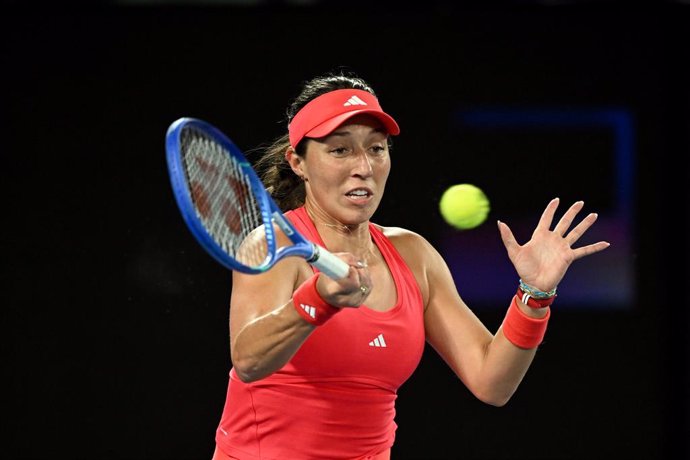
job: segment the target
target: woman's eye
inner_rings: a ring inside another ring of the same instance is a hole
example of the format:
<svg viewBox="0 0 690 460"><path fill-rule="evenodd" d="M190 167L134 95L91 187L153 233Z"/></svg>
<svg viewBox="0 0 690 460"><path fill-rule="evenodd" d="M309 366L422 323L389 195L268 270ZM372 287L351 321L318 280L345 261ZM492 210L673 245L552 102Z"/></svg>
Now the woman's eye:
<svg viewBox="0 0 690 460"><path fill-rule="evenodd" d="M335 154L336 155L343 155L347 153L347 149L344 147L337 147L339 148L335 148L331 149L331 153Z"/></svg>

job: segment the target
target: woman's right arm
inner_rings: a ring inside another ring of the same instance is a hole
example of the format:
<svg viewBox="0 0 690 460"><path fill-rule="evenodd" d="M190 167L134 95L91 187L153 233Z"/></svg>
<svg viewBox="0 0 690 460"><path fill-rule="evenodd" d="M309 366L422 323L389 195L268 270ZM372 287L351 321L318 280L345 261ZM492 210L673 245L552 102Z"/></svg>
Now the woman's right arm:
<svg viewBox="0 0 690 460"><path fill-rule="evenodd" d="M240 379L246 383L266 377L284 366L293 356L315 327L303 319L292 305L292 295L297 286L312 274L307 263L298 258L285 258L265 273L253 275L244 274L234 271L230 307L230 333L231 357L234 369Z"/></svg>
<svg viewBox="0 0 690 460"><path fill-rule="evenodd" d="M295 354L316 326L302 318L294 306L292 297L296 289L314 275L312 269L306 261L297 257L288 257L275 264L270 270L260 274L250 275L234 271L230 307L230 340L232 364L238 377L246 383L266 377L283 367ZM368 269L357 262L353 254L341 253L337 255L350 265L350 272L346 278L335 281L324 275L319 275L316 288L320 297L330 305L338 307L357 307L365 301L372 287ZM290 244L286 237L279 234L279 244ZM363 295L359 286L367 286L368 292Z"/></svg>

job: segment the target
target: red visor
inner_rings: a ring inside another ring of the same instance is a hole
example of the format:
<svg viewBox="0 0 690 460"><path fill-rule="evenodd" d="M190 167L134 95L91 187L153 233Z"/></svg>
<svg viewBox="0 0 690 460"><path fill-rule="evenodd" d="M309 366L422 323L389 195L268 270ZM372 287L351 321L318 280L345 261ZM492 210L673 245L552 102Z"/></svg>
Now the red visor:
<svg viewBox="0 0 690 460"><path fill-rule="evenodd" d="M297 113L288 127L290 144L294 148L304 137L319 138L329 134L349 118L359 114L369 114L380 120L389 134L394 135L399 134L400 130L394 119L383 111L376 97L367 91L354 89L343 89L329 92L314 99L307 104Z"/></svg>

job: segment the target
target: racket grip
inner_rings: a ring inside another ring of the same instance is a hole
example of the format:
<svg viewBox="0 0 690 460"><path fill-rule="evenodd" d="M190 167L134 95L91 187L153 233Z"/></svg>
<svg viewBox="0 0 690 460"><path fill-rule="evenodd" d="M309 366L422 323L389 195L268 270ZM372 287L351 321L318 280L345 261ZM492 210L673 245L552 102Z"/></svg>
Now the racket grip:
<svg viewBox="0 0 690 460"><path fill-rule="evenodd" d="M334 280L341 279L347 276L349 272L349 265L345 262L325 249L314 244L314 255L309 262L315 267Z"/></svg>

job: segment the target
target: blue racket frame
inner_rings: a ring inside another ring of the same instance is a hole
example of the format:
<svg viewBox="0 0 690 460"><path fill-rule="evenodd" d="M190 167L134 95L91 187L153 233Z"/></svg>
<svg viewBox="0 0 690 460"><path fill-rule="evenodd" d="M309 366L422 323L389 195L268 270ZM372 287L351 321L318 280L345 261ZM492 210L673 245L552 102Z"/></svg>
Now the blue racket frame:
<svg viewBox="0 0 690 460"><path fill-rule="evenodd" d="M173 122L168 129L166 136L166 156L172 188L178 207L187 226L200 244L214 259L227 268L245 273L255 274L267 271L280 259L290 256L299 256L311 262L319 259L319 248L313 243L304 238L284 217L279 208L268 194L262 182L239 148L221 131L207 122L194 118L184 117ZM265 260L258 267L250 267L242 264L228 254L212 237L197 214L188 184L183 163L183 153L181 149L181 134L184 128L194 128L212 138L236 159L247 178L260 209L268 248ZM273 223L274 221L295 245L276 249L276 238Z"/></svg>

